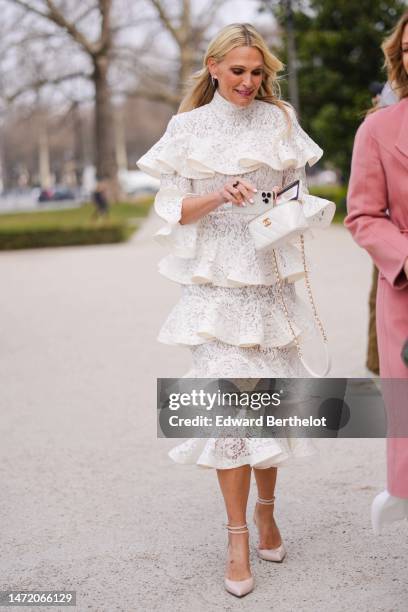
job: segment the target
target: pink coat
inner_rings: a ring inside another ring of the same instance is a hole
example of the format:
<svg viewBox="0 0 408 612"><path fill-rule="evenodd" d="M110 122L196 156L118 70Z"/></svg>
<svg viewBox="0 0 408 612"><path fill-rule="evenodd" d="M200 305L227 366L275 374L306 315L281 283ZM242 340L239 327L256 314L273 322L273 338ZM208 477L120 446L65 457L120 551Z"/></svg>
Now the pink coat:
<svg viewBox="0 0 408 612"><path fill-rule="evenodd" d="M358 244L368 251L379 271L376 316L381 378L408 378L408 368L401 360L402 347L408 336L408 280L403 270L403 265L408 256L408 97L398 103L369 115L358 129L355 139L347 202L349 212L344 222ZM391 494L402 497L408 497L408 438L393 438L388 440L388 489ZM408 410L408 396L401 405L400 398L392 419L398 418L398 411ZM393 410L394 402L387 402L387 410Z"/></svg>

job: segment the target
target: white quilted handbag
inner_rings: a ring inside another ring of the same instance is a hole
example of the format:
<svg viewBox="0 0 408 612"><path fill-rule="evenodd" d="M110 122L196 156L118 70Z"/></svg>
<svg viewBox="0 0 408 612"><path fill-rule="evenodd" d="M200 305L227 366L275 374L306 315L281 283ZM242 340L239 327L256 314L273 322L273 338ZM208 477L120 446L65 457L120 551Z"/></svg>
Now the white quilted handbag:
<svg viewBox="0 0 408 612"><path fill-rule="evenodd" d="M248 227L257 251L270 247L274 248L297 238L308 229L308 224L304 215L302 205L300 201L300 181L298 180L288 186L276 194L266 191L264 192L258 191L257 198L267 204L272 197L272 207L268 208L249 222Z"/></svg>
<svg viewBox="0 0 408 612"><path fill-rule="evenodd" d="M250 233L254 241L256 250L261 250L267 248L278 247L297 238L309 228L300 202L296 200L292 200L273 207L250 221L248 225Z"/></svg>
<svg viewBox="0 0 408 612"><path fill-rule="evenodd" d="M314 377L326 377L331 368L331 361L328 349L328 342L326 334L317 312L312 293L306 263L303 234L309 228L303 210L301 199L299 182L298 180L273 197L273 206L250 221L248 227L257 250L262 250L268 248L272 249L274 270L278 283L278 288L281 304L301 362L309 374ZM275 248L296 239L300 240L303 265L308 296L314 316L323 340L325 355L325 365L322 371L318 372L308 365L303 355L302 350L292 324L289 312L283 294L283 282L279 272ZM267 203L272 196L272 192L260 192L263 202Z"/></svg>

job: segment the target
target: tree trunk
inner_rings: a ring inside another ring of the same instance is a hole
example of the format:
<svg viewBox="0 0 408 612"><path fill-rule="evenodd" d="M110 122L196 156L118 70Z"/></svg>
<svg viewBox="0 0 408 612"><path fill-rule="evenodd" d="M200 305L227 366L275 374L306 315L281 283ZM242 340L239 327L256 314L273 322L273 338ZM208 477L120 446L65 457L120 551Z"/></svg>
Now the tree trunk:
<svg viewBox="0 0 408 612"><path fill-rule="evenodd" d="M42 189L49 189L51 186L51 180L50 161L48 139L47 129L42 120L41 121L38 144L39 164L39 170L40 184Z"/></svg>
<svg viewBox="0 0 408 612"><path fill-rule="evenodd" d="M123 108L116 108L114 113L115 119L115 141L116 157L117 165L119 170L128 170L128 160L126 144L125 124L124 123Z"/></svg>
<svg viewBox="0 0 408 612"><path fill-rule="evenodd" d="M193 71L194 65L194 50L191 48L189 43L180 49L180 59L179 82L179 93L182 94L186 89L187 84L191 75Z"/></svg>
<svg viewBox="0 0 408 612"><path fill-rule="evenodd" d="M82 122L79 107L79 103L75 101L73 108L73 125L74 147L74 152L76 185L78 186L82 185L84 166L85 165L84 160L85 157L84 152L84 146Z"/></svg>
<svg viewBox="0 0 408 612"><path fill-rule="evenodd" d="M111 94L108 82L108 58L105 54L94 57L94 74L93 74L95 90L95 115L94 119L95 133L95 151L96 171L98 178L107 180L110 201L117 202L121 196L119 184L117 177L117 165L115 151L114 118L113 107L111 101Z"/></svg>
<svg viewBox="0 0 408 612"><path fill-rule="evenodd" d="M5 191L11 187L12 183L10 179L9 167L5 153L7 149L6 135L4 131L0 136L0 191L3 190Z"/></svg>
<svg viewBox="0 0 408 612"><path fill-rule="evenodd" d="M297 58L293 20L293 12L291 0L288 0L284 3L286 16L285 16L287 40L288 73L288 81L289 97L290 101L299 115L300 111L300 108L298 86L297 69Z"/></svg>

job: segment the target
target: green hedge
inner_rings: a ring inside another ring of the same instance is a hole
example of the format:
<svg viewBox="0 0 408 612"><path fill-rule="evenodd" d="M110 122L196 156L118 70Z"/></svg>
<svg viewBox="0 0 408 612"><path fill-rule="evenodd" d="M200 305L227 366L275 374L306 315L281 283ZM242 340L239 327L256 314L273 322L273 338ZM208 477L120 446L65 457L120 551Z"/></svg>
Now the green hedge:
<svg viewBox="0 0 408 612"><path fill-rule="evenodd" d="M110 219L92 220L93 206L88 203L76 209L0 215L0 250L98 244L125 242L137 228L140 218L147 215L152 203L151 197L137 203L121 203L111 207ZM347 186L310 186L310 192L314 195L334 201L336 205L335 221L342 223L346 213L346 200Z"/></svg>
<svg viewBox="0 0 408 612"><path fill-rule="evenodd" d="M0 228L0 250L32 248L95 244L114 243L126 241L135 230L135 227L131 227L125 223L105 223L103 225L68 227L64 226L49 228L28 227L24 228L20 227L10 227Z"/></svg>
<svg viewBox="0 0 408 612"><path fill-rule="evenodd" d="M112 205L108 218L94 219L95 207L90 203L85 203L79 207L69 209L39 210L29 212L0 214L0 250L95 244L115 243L127 240L150 210L152 198L145 198L136 202L124 202Z"/></svg>

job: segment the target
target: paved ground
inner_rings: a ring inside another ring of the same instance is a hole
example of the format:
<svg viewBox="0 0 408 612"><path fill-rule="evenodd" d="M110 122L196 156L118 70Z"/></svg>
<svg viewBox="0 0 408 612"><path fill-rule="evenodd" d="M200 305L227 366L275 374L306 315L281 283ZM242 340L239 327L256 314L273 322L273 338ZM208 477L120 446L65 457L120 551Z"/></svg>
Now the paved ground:
<svg viewBox="0 0 408 612"><path fill-rule="evenodd" d="M178 286L156 275L156 264L163 251L149 240L157 221L150 219L135 239L124 245L27 250L0 254L1 304L0 336L1 432L0 463L1 492L0 589L76 589L78 610L140 612L158 610L169 612L211 612L221 610L300 612L399 612L407 609L407 524L395 524L380 538L373 537L368 520L371 498L383 487L385 479L384 440L351 440L321 441L320 457L279 472L277 512L289 557L279 566L252 558L258 588L241 602L224 592L222 582L226 544L223 507L213 471L174 465L166 456L174 441L156 440L155 385L157 376L180 376L189 368L189 352L155 343L158 328L180 292ZM314 279L316 296L331 339L334 364L332 376L363 376L371 262L341 227L333 227L308 247L319 263Z"/></svg>

